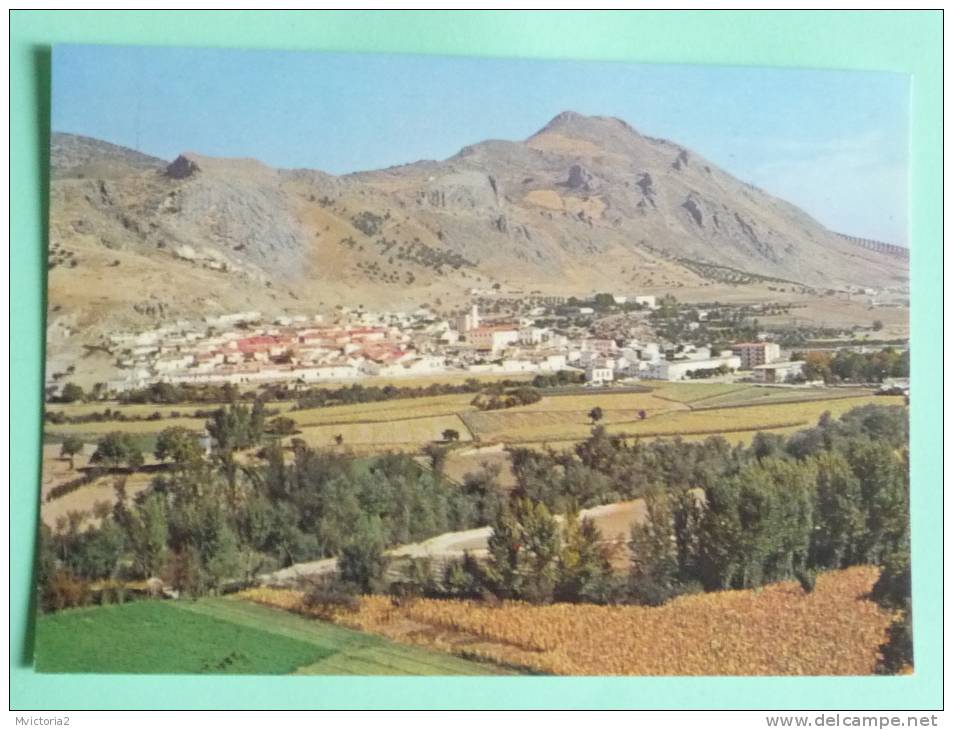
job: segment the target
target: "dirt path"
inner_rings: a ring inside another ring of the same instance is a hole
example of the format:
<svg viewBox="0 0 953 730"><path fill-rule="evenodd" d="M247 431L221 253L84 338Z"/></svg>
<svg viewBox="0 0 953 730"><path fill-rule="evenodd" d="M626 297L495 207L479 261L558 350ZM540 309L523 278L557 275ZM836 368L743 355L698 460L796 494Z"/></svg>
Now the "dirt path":
<svg viewBox="0 0 953 730"><path fill-rule="evenodd" d="M397 547L386 552L397 565L412 558L429 558L440 564L448 560L461 558L465 551L479 557L486 554L488 540L493 528L486 526L463 531L445 533L421 542ZM607 541L616 542L621 539L627 539L629 530L633 522L643 522L646 513L644 500L637 499L628 501L598 506L580 511L580 517L590 517L595 521ZM337 567L337 558L327 558L321 560L299 563L260 577L259 582L268 585L282 586L292 584L299 580L332 575ZM562 521L562 516L557 516L558 520Z"/></svg>

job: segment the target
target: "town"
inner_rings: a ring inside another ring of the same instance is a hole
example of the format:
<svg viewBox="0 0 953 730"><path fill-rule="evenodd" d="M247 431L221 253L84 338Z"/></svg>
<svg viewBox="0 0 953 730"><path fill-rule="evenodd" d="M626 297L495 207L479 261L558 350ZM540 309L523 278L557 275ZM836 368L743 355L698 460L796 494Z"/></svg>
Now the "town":
<svg viewBox="0 0 953 730"><path fill-rule="evenodd" d="M802 381L803 362L784 359L780 345L761 336L753 342L738 341L718 348L696 343L666 341L651 337L609 336L595 326L594 307L569 305L564 298L549 298L511 307L508 313L486 315L477 302L456 316L440 316L425 306L412 312L375 312L338 307L332 320L324 315L278 317L270 320L255 311L209 316L200 322L182 320L138 333L111 332L103 347L114 357L120 376L105 383L109 392L122 392L156 383L249 385L276 382L316 383L416 376L542 374L574 369L592 387L636 379L664 380L743 378L772 385ZM598 295L612 298L609 306L626 311L643 323L660 309L655 296Z"/></svg>

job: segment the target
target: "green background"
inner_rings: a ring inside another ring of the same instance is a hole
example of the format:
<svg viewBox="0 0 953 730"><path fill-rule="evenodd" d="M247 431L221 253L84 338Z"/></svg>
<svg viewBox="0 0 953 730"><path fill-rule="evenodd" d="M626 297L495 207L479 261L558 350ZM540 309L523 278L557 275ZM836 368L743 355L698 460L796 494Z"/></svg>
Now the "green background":
<svg viewBox="0 0 953 730"><path fill-rule="evenodd" d="M14 709L250 708L536 708L931 709L941 706L942 556L941 398L942 170L941 11L11 11L11 485L10 489L11 705ZM37 675L32 669L32 566L37 520L41 423L49 104L49 48L65 42L204 46L680 63L704 63L902 71L912 75L912 158L911 222L913 378L912 411L912 531L916 674L911 677L801 678L386 678Z"/></svg>

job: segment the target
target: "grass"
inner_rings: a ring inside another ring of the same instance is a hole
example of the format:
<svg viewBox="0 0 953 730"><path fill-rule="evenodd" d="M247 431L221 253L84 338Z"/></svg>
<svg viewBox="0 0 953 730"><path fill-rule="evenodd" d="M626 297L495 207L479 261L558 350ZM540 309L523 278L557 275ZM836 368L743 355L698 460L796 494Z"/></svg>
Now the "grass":
<svg viewBox="0 0 953 730"><path fill-rule="evenodd" d="M496 667L414 647L404 646L387 639L231 598L209 598L195 602L179 601L147 601L72 610L41 616L37 622L35 660L38 672L127 673L314 674L400 674L407 675L496 674Z"/></svg>

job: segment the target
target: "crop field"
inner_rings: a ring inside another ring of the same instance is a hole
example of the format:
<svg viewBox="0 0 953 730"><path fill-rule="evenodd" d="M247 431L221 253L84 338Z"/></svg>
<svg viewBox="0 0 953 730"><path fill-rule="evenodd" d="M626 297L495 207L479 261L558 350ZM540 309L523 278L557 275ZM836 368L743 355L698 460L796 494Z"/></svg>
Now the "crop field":
<svg viewBox="0 0 953 730"><path fill-rule="evenodd" d="M410 417L441 415L450 415L475 409L470 403L474 396L466 393L419 398L335 406L288 411L286 415L291 418L300 426L320 425L326 423L333 423L403 419Z"/></svg>
<svg viewBox="0 0 953 730"><path fill-rule="evenodd" d="M652 388L652 395L657 397L682 403L690 403L697 400L748 389L750 386L743 384L696 382L646 381L645 384Z"/></svg>
<svg viewBox="0 0 953 730"><path fill-rule="evenodd" d="M334 620L348 626L458 654L481 657L534 671L566 675L872 675L892 613L865 598L878 574L876 567L861 567L820 574L814 591L806 594L796 582L779 583L756 590L714 592L680 597L660 607L557 604L537 606L508 601L498 606L458 600L420 599L395 606L388 597L365 596L357 613L338 613ZM300 593L260 589L253 592L254 600L300 610Z"/></svg>
<svg viewBox="0 0 953 730"><path fill-rule="evenodd" d="M400 418L392 420L376 422L362 422L302 427L300 437L313 446L334 445L336 436L341 435L344 446L355 445L396 445L405 444L422 446L430 442L442 440L442 432L448 429L457 430L460 441L468 441L471 437L468 429L458 415L439 415L414 418Z"/></svg>
<svg viewBox="0 0 953 730"><path fill-rule="evenodd" d="M688 403L693 410L732 406L758 405L767 403L800 402L814 400L836 400L842 398L854 398L870 395L870 391L861 388L815 389L783 389L754 386L750 386L739 390L693 400Z"/></svg>
<svg viewBox="0 0 953 730"><path fill-rule="evenodd" d="M501 672L491 664L475 662L421 648L402 645L387 639L228 597L196 601L147 601L71 610L40 616L37 622L35 656L37 672L132 673L319 674L350 675L394 674L413 675L492 674Z"/></svg>
<svg viewBox="0 0 953 730"><path fill-rule="evenodd" d="M605 411L605 417L600 422L610 434L631 436L654 437L724 435L731 438L759 431L789 432L814 425L821 414L828 410L834 418L853 408L871 403L894 405L904 402L901 397L863 395L830 399L817 399L740 407L726 407L697 410L675 408L640 419L630 412ZM462 416L480 441L529 444L546 443L553 445L577 441L588 437L593 427L586 411L526 411L520 412L497 411L489 413L469 413Z"/></svg>
<svg viewBox="0 0 953 730"><path fill-rule="evenodd" d="M105 476L50 501L43 501L40 508L41 518L50 528L55 528L59 519L64 518L71 512L89 512L97 503L105 502L112 506L116 500L115 484L116 476ZM149 486L154 475L148 473L138 472L125 477L125 489L127 496L131 499ZM90 515L90 524L99 522Z"/></svg>
<svg viewBox="0 0 953 730"><path fill-rule="evenodd" d="M679 407L678 405L656 397L653 393L644 393L600 391L593 388L592 393L567 395L545 396L539 402L506 410L506 412L545 411L551 412L570 411L588 411L595 407L599 407L607 411L613 410L630 411L645 410L649 413L664 411Z"/></svg>
<svg viewBox="0 0 953 730"><path fill-rule="evenodd" d="M112 431L121 431L134 434L157 434L166 428L174 426L183 427L197 432L204 430L206 419L202 418L166 418L155 420L109 421L98 422L53 424L45 424L44 433L51 436L81 435L95 438Z"/></svg>
<svg viewBox="0 0 953 730"><path fill-rule="evenodd" d="M789 433L814 424L824 410L836 416L865 403L900 404L900 396L874 396L865 389L783 389L740 384L698 383L651 383L651 393L599 391L582 394L544 396L540 402L503 410L479 411L470 405L471 394L455 394L289 411L290 403L269 403L268 408L279 407L296 422L300 437L317 448L334 445L339 434L344 446L362 454L388 450L416 451L429 442L441 440L444 429L457 430L461 441L565 447L588 437L593 426L588 413L596 406L604 411L600 423L612 434L651 438L679 436L692 441L719 433L733 442L747 443L758 430ZM132 434L146 454L152 452L158 433L165 428L178 425L198 432L204 430L205 419L165 417L159 420L45 425L45 443L56 446L69 434L81 437L91 445L109 431L119 430ZM158 410L168 416L171 412L190 413L209 404L183 404L176 406L85 404L56 407L73 415L114 406L129 414L142 415Z"/></svg>

